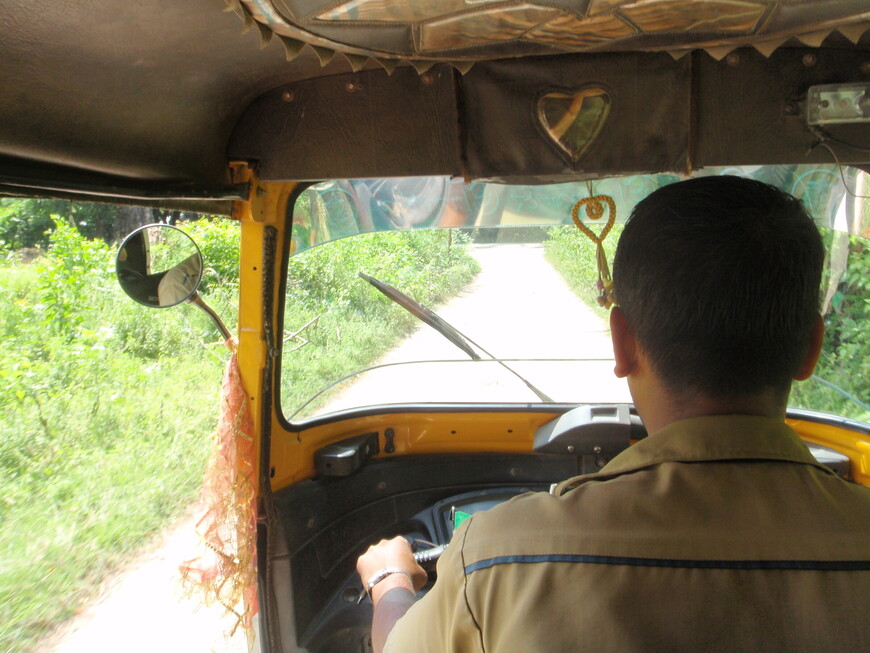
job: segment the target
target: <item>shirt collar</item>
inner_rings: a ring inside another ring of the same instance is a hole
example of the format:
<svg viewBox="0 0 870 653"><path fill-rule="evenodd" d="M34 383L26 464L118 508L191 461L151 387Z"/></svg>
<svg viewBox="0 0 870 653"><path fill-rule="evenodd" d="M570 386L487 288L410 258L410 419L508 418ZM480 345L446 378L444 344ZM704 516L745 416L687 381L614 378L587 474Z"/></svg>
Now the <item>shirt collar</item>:
<svg viewBox="0 0 870 653"><path fill-rule="evenodd" d="M633 445L616 456L597 473L570 480L557 488L557 494L575 487L584 481L611 477L667 462L706 462L732 460L772 460L812 465L830 473L828 468L818 463L794 431L781 420L764 417L740 415L724 415L693 418L674 422Z"/></svg>

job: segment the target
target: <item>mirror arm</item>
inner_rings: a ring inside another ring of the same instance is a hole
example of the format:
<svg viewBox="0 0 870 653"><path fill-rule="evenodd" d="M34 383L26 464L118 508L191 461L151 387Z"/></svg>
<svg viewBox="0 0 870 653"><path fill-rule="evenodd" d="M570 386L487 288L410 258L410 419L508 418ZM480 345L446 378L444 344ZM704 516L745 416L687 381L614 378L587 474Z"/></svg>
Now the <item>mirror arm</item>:
<svg viewBox="0 0 870 653"><path fill-rule="evenodd" d="M205 303L203 299L199 296L198 292L194 292L187 301L194 304L210 316L226 341L232 338L229 331L217 314L212 308Z"/></svg>

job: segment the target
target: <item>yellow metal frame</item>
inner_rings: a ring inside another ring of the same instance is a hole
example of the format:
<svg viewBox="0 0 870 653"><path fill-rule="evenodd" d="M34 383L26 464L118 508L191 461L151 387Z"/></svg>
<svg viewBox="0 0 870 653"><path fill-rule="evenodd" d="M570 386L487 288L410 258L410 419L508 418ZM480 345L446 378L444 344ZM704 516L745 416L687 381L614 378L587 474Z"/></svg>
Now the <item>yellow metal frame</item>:
<svg viewBox="0 0 870 653"><path fill-rule="evenodd" d="M293 433L274 433L272 440L272 466L275 471L272 481L275 490L314 476L314 452L327 444L366 433L377 432L383 433L389 428L393 428L395 452L388 454L381 452L380 458L389 458L403 455L445 453L460 454L493 452L504 453L529 453L533 451L534 432L537 428L558 416L552 412L510 412L506 411L450 412L432 410L432 412L394 412L351 417L333 421Z"/></svg>
<svg viewBox="0 0 870 653"><path fill-rule="evenodd" d="M380 453L381 458L419 454L448 453L532 453L535 429L556 417L552 411L515 412L486 410L474 411L415 411L359 415L340 418L295 432L288 430L280 418L276 401L270 401L270 415L263 417L266 384L265 373L269 355L266 339L266 318L279 340L278 331L283 251L290 224L286 218L288 205L298 187L298 183L262 183L246 164L234 164L234 183L250 183L249 201L234 203L234 217L241 222L241 233L238 356L242 379L249 396L254 426L256 464L258 468L265 424L271 427L271 487L277 490L314 476L314 452L325 445L365 433L394 429L395 453ZM870 487L870 439L844 428L799 420L786 420L805 440L835 449L850 457L852 477L860 484ZM268 228L275 229L277 250L272 262L274 279L271 315L264 316L265 271L263 267Z"/></svg>
<svg viewBox="0 0 870 653"><path fill-rule="evenodd" d="M281 247L285 237L285 230L289 228L286 218L288 204L298 184L294 182L280 183L264 183L258 180L252 169L244 163L231 165L234 183L248 183L250 188L248 202L234 201L233 217L241 222L240 272L237 356L242 380L250 401L249 405L253 419L255 444L255 465L259 469L265 421L263 417L266 382L265 374L269 353L266 338L266 319L273 326L280 323L279 309L281 269ZM265 301L266 275L264 255L269 227L275 230L277 251L272 260L273 290L271 315L265 316ZM273 403L270 417L273 434L280 430L276 408ZM259 486L260 474L254 479L256 495L261 495Z"/></svg>
<svg viewBox="0 0 870 653"><path fill-rule="evenodd" d="M786 419L786 423L794 429L800 436L805 441L831 448L849 457L851 474L854 481L870 488L870 437L860 435L845 428L801 420Z"/></svg>

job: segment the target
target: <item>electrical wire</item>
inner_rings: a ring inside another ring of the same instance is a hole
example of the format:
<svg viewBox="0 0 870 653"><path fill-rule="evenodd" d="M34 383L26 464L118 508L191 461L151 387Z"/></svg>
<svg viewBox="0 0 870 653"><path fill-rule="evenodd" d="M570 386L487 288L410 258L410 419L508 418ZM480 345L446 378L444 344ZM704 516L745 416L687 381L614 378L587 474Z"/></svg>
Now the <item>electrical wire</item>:
<svg viewBox="0 0 870 653"><path fill-rule="evenodd" d="M870 406L863 402L858 398L836 385L816 375L812 375L812 380L816 381L834 390L855 403L863 409L870 411Z"/></svg>
<svg viewBox="0 0 870 653"><path fill-rule="evenodd" d="M835 137L823 129L812 125L808 125L811 132L821 141L830 141L839 145L858 151L866 153L870 153L870 147L864 147L852 144Z"/></svg>
<svg viewBox="0 0 870 653"><path fill-rule="evenodd" d="M843 166L834 150L826 141L830 141L849 148L863 152L870 153L870 148L863 148L846 143L829 135L826 131L808 125L809 130L819 141L809 150L810 152L818 146L824 147L832 156L838 168L844 188L848 194L857 199L870 199L870 196L857 194L848 186L843 169Z"/></svg>

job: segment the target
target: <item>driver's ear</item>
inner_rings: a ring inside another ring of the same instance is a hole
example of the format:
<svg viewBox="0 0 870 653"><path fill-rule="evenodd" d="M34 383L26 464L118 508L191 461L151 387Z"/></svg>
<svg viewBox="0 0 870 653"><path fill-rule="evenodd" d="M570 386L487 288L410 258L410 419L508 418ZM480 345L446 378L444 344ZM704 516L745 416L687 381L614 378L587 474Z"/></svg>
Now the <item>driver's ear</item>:
<svg viewBox="0 0 870 653"><path fill-rule="evenodd" d="M811 336L807 352L803 364L794 378L798 381L802 381L807 379L813 374L820 355L823 344L824 332L824 322L822 316L818 314Z"/></svg>
<svg viewBox="0 0 870 653"><path fill-rule="evenodd" d="M610 328L615 362L614 373L619 378L625 378L631 373L635 366L637 354L637 343L627 324L624 314L618 306L614 306L610 313Z"/></svg>

